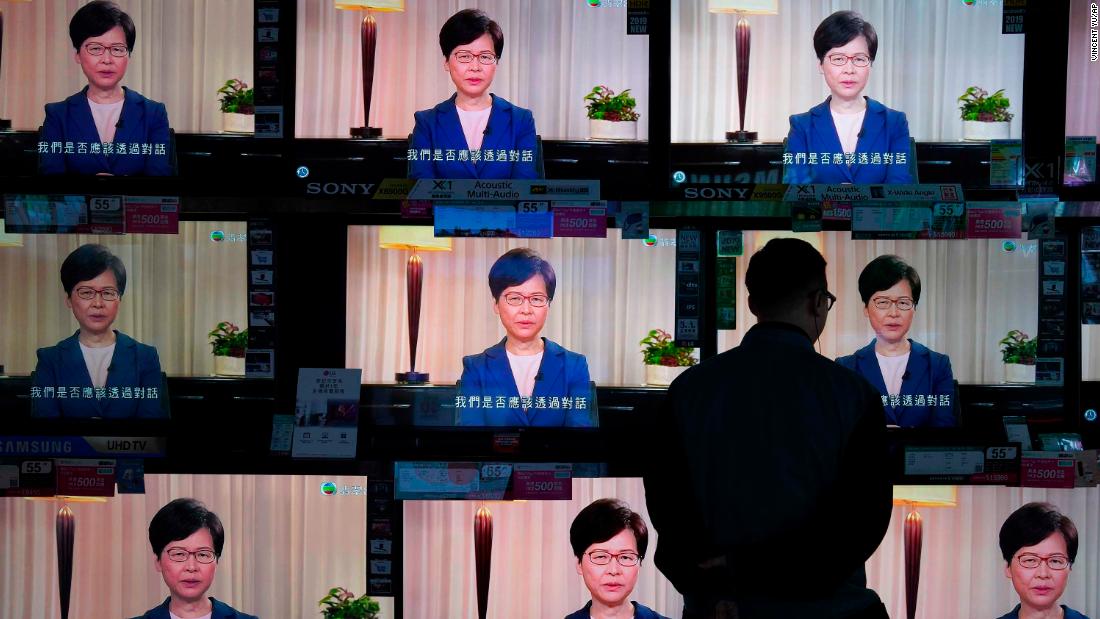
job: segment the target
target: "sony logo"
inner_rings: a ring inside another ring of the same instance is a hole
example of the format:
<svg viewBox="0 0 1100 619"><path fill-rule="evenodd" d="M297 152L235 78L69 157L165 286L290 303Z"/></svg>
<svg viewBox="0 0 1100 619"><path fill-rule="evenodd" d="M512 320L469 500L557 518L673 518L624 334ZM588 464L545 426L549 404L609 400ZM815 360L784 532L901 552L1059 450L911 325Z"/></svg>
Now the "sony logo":
<svg viewBox="0 0 1100 619"><path fill-rule="evenodd" d="M751 194L751 188L711 187L689 187L684 189L685 198L722 199L739 199L743 200L748 199Z"/></svg>
<svg viewBox="0 0 1100 619"><path fill-rule="evenodd" d="M329 182L325 183L315 182L309 182L306 191L308 195L370 195L373 191L376 185L373 183L343 183Z"/></svg>

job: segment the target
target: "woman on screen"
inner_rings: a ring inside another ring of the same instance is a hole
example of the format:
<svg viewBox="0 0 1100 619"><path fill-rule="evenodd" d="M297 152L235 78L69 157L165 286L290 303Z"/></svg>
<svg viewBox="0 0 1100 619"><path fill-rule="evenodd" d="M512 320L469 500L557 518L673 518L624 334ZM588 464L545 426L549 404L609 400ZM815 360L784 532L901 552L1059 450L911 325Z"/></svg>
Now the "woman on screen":
<svg viewBox="0 0 1100 619"><path fill-rule="evenodd" d="M593 617L632 617L636 619L668 619L642 605L630 600L648 544L648 529L642 517L621 500L605 498L593 502L578 513L570 528L570 542L577 561L576 571L582 578L592 597L585 607L569 615L564 619L589 619Z"/></svg>
<svg viewBox="0 0 1100 619"><path fill-rule="evenodd" d="M858 280L859 291L864 305L864 313L876 335L873 341L852 355L837 358L838 363L864 376L882 395L888 425L907 427L955 427L955 386L949 357L931 350L907 337L921 295L921 281L915 269L896 256L884 255L876 258L863 269Z"/></svg>
<svg viewBox="0 0 1100 619"><path fill-rule="evenodd" d="M1088 619L1086 616L1058 602L1066 587L1078 550L1078 532L1073 522L1049 503L1029 503L1012 513L1004 523L999 533L999 545L1006 563L1005 576L1010 579L1020 599L1020 604L999 619L1050 618L1059 619Z"/></svg>
<svg viewBox="0 0 1100 619"><path fill-rule="evenodd" d="M171 594L163 603L134 619L183 619L187 618L210 619L258 619L204 594L212 586L224 543L224 528L218 516L197 500L190 498L179 498L168 503L157 512L149 526L149 539L154 556L154 567L161 575Z"/></svg>
<svg viewBox="0 0 1100 619"><path fill-rule="evenodd" d="M449 18L440 30L439 41L444 60L443 67L456 87L456 95L432 108L415 113L415 124L409 149L409 178L462 178L481 179L538 178L536 132L532 112L489 92L504 46L504 38L500 26L480 10L464 9Z"/></svg>
<svg viewBox="0 0 1100 619"><path fill-rule="evenodd" d="M905 114L863 95L879 46L874 27L853 11L838 11L826 18L816 30L813 41L820 71L831 93L825 101L804 113L791 116L784 157L784 183L912 183L909 166L916 154L910 153L910 136Z"/></svg>
<svg viewBox="0 0 1100 619"><path fill-rule="evenodd" d="M478 398L478 407L460 408L459 426L562 426L579 427L594 426L594 411L587 405L593 401L586 358L540 336L548 315L556 287L556 275L551 265L530 248L516 248L502 255L491 268L488 276L494 313L498 315L506 332L505 338L480 354L464 357L459 392L465 399ZM551 398L558 402L557 409L550 402ZM491 407L481 406L487 399Z"/></svg>
<svg viewBox="0 0 1100 619"><path fill-rule="evenodd" d="M78 9L70 21L69 31L77 62L89 83L81 91L60 102L45 105L45 118L39 137L39 169L41 174L122 175L166 176L172 173L169 157L169 124L165 106L121 85L135 44L136 32L133 20L113 2L96 0Z"/></svg>
<svg viewBox="0 0 1100 619"><path fill-rule="evenodd" d="M70 308L79 325L77 333L53 346L39 349L32 394L33 415L37 417L102 418L166 417L160 401L163 379L156 348L138 342L112 327L120 308L127 281L126 270L121 260L102 245L86 244L73 251L63 262L60 272L66 306Z"/></svg>

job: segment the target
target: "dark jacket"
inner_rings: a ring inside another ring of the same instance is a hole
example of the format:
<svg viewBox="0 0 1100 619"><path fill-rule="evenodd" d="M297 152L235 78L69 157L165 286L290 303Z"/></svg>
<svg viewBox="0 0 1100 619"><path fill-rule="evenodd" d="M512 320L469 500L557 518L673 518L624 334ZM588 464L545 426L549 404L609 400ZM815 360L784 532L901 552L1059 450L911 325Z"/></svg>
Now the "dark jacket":
<svg viewBox="0 0 1100 619"><path fill-rule="evenodd" d="M154 347L140 343L116 329L116 343L107 377L105 398L84 398L83 389L92 387L92 380L79 345L79 331L54 346L37 349L38 360L34 377L34 387L43 389L50 387L54 388L55 398L33 397L32 416L41 417L92 418L155 418L168 416L160 398L166 398L158 355ZM68 391L75 387L81 389L80 398L56 398L57 390L63 387ZM136 398L134 392L136 387L157 389L156 398ZM124 397L128 389L132 398Z"/></svg>
<svg viewBox="0 0 1100 619"><path fill-rule="evenodd" d="M586 398L586 408L529 408L526 412L521 408L459 408L459 426L547 426L588 427L595 425L595 411L591 408L594 402L587 363L583 355L568 350L543 337L544 351L532 394L532 398L547 397ZM502 396L509 400L520 396L505 349L506 338L479 354L464 357L459 393L466 397L475 396L497 398Z"/></svg>
<svg viewBox="0 0 1100 619"><path fill-rule="evenodd" d="M875 352L875 340L852 355L837 358L839 364L860 374L878 390L880 397L886 396L885 409L887 423L904 427L954 427L956 423L957 396L949 357L934 351L910 339L910 353L896 406L887 394L887 390ZM940 406L941 396L948 396L948 406ZM929 396L934 396L936 400L933 406L928 406ZM918 406L914 403L922 400L926 403Z"/></svg>
<svg viewBox="0 0 1100 619"><path fill-rule="evenodd" d="M785 164L784 169L784 183L817 184L865 183L907 184L913 182L907 162L903 164L867 163L859 164L858 157L861 152L869 156L875 153L905 153L907 157L916 156L910 153L910 137L905 114L887 107L866 96L867 105L860 134L856 146L856 164L850 167L843 162L839 165L818 163L814 166L807 163ZM830 110L830 97L807 112L791 116L786 152L796 156L800 153L829 153L833 155L844 152Z"/></svg>
<svg viewBox="0 0 1100 619"><path fill-rule="evenodd" d="M39 172L44 175L74 174L89 175L107 173L119 176L139 175L150 176L167 176L172 174L169 153L170 148L169 123L164 104L146 98L137 92L124 87L125 97L113 144L127 144L126 154L115 153L108 155L91 153L89 145L101 142L87 97L87 86L83 90L60 102L50 103L45 106L45 118L39 138L40 143L44 142L49 153L39 153ZM72 143L74 152L69 154L53 152L56 142L64 149L66 143ZM143 154L141 150L143 144L150 144L151 153ZM82 154L76 151L82 142L89 151ZM130 150L135 143L139 154L131 154ZM157 154L157 144L163 148L163 154Z"/></svg>
<svg viewBox="0 0 1100 619"><path fill-rule="evenodd" d="M1089 619L1087 616L1064 605L1060 605L1064 612L1063 619ZM999 619L1019 619L1019 613L1021 606L1019 603L1012 611L998 618Z"/></svg>
<svg viewBox="0 0 1100 619"><path fill-rule="evenodd" d="M631 603L634 608L634 619L669 619L659 614L643 605L632 601ZM590 610L592 603L590 600L583 608L568 615L563 619L590 619Z"/></svg>
<svg viewBox="0 0 1100 619"><path fill-rule="evenodd" d="M519 161L487 161L483 158L476 164L469 161L459 161L457 151L453 161L446 160L446 150L469 150L456 107L456 95L430 109L414 112L415 124L409 148L418 152L418 159L410 161L410 178L419 179L534 179L540 177L535 163L537 145L535 125L531 111L514 105L500 97L492 95L492 108L480 151L519 150ZM433 150L433 160L424 160L419 158L420 149ZM443 150L443 161L434 161L435 149ZM530 161L523 161L524 150L528 153Z"/></svg>
<svg viewBox="0 0 1100 619"><path fill-rule="evenodd" d="M213 606L211 619L258 619L258 617L237 611L228 605L215 599L216 598L210 597ZM168 596L162 604L133 619L170 619L169 606L172 597Z"/></svg>
<svg viewBox="0 0 1100 619"><path fill-rule="evenodd" d="M671 384L652 431L653 442L642 452L657 453L645 475L647 509L659 538L654 563L685 597L686 607L725 599L736 603L743 617L844 617L880 603L874 592L866 588L864 565L886 534L893 504L882 404L872 387L855 373L816 353L808 336L798 327L780 323L761 323L749 330L739 346L687 370ZM699 568L700 562L725 556L728 567Z"/></svg>

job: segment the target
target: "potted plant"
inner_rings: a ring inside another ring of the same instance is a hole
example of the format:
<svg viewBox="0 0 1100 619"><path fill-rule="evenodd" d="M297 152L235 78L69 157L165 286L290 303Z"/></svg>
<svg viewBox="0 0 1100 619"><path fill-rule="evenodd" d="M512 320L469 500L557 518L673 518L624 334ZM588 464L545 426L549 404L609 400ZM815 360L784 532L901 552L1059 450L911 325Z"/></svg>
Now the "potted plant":
<svg viewBox="0 0 1100 619"><path fill-rule="evenodd" d="M380 604L365 594L357 599L351 592L341 587L331 588L325 597L317 603L322 607L322 614L325 619L376 619L380 610Z"/></svg>
<svg viewBox="0 0 1100 619"><path fill-rule="evenodd" d="M241 330L234 324L227 322L219 322L215 328L207 335L211 340L212 347L215 358L215 374L221 376L245 376L245 353L248 343L248 329Z"/></svg>
<svg viewBox="0 0 1100 619"><path fill-rule="evenodd" d="M608 86L597 85L584 98L587 102L587 115L590 120L590 138L595 139L622 140L637 140L637 122L639 115L635 110L636 100L630 96L630 89L616 95Z"/></svg>
<svg viewBox="0 0 1100 619"><path fill-rule="evenodd" d="M1035 383L1036 372L1035 367L1037 351L1037 339L1029 339L1027 334L1019 330L1012 330L999 342L1005 367L1005 382L1012 383Z"/></svg>
<svg viewBox="0 0 1100 619"><path fill-rule="evenodd" d="M1009 138L1010 121L1013 116L1008 110L1010 103L1004 93L1004 89L999 90L991 95L977 86L971 86L959 98L964 140L973 141L984 141Z"/></svg>
<svg viewBox="0 0 1100 619"><path fill-rule="evenodd" d="M254 89L248 87L246 83L239 79L230 79L218 90L220 106L223 120L223 131L231 133L254 133L255 125Z"/></svg>
<svg viewBox="0 0 1100 619"><path fill-rule="evenodd" d="M668 386L680 374L690 366L696 365L697 361L693 355L693 349L676 346L671 335L665 331L658 328L650 331L646 337L639 342L641 346L645 365L646 384L652 386Z"/></svg>

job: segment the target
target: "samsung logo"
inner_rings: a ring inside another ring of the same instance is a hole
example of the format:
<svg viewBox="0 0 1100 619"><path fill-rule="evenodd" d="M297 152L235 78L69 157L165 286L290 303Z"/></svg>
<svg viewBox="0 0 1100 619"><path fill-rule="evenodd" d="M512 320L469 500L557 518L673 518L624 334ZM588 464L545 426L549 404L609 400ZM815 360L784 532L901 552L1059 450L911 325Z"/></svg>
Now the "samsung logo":
<svg viewBox="0 0 1100 619"><path fill-rule="evenodd" d="M743 200L748 199L752 192L752 188L719 188L709 187L695 188L692 187L684 189L685 198L719 199L739 199Z"/></svg>
<svg viewBox="0 0 1100 619"><path fill-rule="evenodd" d="M72 448L71 442L62 440L45 440L41 441L27 440L7 440L0 443L0 452L13 454L64 453L72 453Z"/></svg>
<svg viewBox="0 0 1100 619"><path fill-rule="evenodd" d="M307 184L307 194L312 195L370 195L373 191L376 185L373 183L342 183L330 182L326 183L312 182Z"/></svg>

